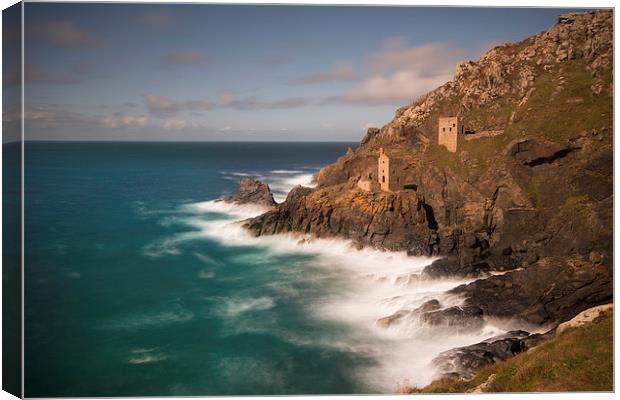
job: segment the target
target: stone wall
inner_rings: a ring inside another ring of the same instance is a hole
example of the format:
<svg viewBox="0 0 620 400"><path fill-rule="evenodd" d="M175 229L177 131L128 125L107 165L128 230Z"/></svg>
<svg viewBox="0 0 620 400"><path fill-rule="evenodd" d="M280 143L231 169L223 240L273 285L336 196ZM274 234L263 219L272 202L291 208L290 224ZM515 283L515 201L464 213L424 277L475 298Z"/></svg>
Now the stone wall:
<svg viewBox="0 0 620 400"><path fill-rule="evenodd" d="M457 117L439 117L438 122L438 145L444 145L450 152L456 152L458 143L458 135L461 128Z"/></svg>
<svg viewBox="0 0 620 400"><path fill-rule="evenodd" d="M382 191L390 191L390 160L388 156L384 152L383 148L380 148L380 152L378 160L378 182Z"/></svg>
<svg viewBox="0 0 620 400"><path fill-rule="evenodd" d="M497 136L502 134L505 132L502 130L486 130L488 131L484 131L478 132L474 134L470 134L464 135L464 137L466 141L478 139L482 138L491 137Z"/></svg>

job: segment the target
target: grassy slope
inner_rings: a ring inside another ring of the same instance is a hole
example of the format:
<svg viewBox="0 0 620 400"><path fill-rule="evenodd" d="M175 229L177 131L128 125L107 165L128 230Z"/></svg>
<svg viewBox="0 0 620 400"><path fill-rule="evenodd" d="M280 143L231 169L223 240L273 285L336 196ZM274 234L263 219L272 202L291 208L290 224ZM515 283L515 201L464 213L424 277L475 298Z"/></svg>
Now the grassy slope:
<svg viewBox="0 0 620 400"><path fill-rule="evenodd" d="M527 102L518 110L519 122L508 124L503 135L464 142L460 144L460 148L458 153L450 153L442 146L430 145L424 157L437 167L450 168L457 173L466 171L467 167L461 163L459 156L460 152L467 151L474 162L474 173L480 173L495 162L499 161L497 157L514 138L529 136L544 137L553 141L563 142L578 133L592 129L612 128L613 98L604 93L597 95L591 93L590 86L596 82L586 68L582 59L562 63L560 67L546 72L539 69L540 74L534 84L535 89ZM515 108L515 103L499 100L493 109L483 107L467 112L464 117L467 121L474 120L483 126L486 121L499 115L506 119ZM560 77L564 77L563 90L554 96L553 93L560 83ZM607 71L602 80L607 86L611 81L611 71ZM605 142L611 142L611 135L605 135ZM581 101L576 103L571 103L571 99Z"/></svg>
<svg viewBox="0 0 620 400"><path fill-rule="evenodd" d="M467 392L486 381L491 374L496 374L495 378L485 391L492 392L553 392L576 391L613 391L613 319L610 313L585 326L569 330L558 337L553 338L534 348L511 359L481 369L473 379L468 381L454 378L445 378L435 381L423 388L402 388L398 391L410 393L450 393Z"/></svg>

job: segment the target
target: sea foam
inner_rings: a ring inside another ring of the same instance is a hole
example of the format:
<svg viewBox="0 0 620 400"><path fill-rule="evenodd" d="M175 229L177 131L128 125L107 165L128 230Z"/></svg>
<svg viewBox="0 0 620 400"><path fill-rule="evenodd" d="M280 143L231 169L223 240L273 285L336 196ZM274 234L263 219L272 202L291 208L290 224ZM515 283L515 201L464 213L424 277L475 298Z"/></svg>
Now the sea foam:
<svg viewBox="0 0 620 400"><path fill-rule="evenodd" d="M262 255L268 263L271 259L269 254L278 255L300 254L310 256L311 260L300 266L292 266L282 271L283 281L269 286L283 297L299 295L289 281L307 280L326 288L328 293L319 300L307 305L309 316L318 320L330 321L349 326L348 333L336 336L309 335L276 325L269 317L249 319L241 317L253 311L268 311L276 305L276 299L267 296L226 298L219 301L222 312L230 318L236 318L233 329L268 333L297 344L326 346L371 357L375 363L354 369L360 380L382 391L393 391L399 384L422 385L429 383L437 372L429 363L441 352L456 347L472 344L505 331L489 324L478 332L464 333L429 328L421 325L417 318L405 318L399 323L386 328L377 326L376 321L400 310L411 310L432 299L438 299L443 307L462 305L463 299L448 293L449 290L472 279L445 279L429 280L421 277L422 269L438 258L409 256L404 252L389 252L368 248L358 249L352 241L338 238L318 238L292 233L269 236L254 237L242 227L244 220L262 214L268 208L252 205L238 205L211 200L182 206L176 222L192 227L192 234L179 235L167 241L177 248L183 241L203 239L216 240L221 246L262 248ZM271 171L283 178L270 184L283 196L295 184L303 181L310 185L312 174L295 175ZM256 264L258 255L241 255L235 257L248 257L244 262ZM290 271L305 271L296 275Z"/></svg>

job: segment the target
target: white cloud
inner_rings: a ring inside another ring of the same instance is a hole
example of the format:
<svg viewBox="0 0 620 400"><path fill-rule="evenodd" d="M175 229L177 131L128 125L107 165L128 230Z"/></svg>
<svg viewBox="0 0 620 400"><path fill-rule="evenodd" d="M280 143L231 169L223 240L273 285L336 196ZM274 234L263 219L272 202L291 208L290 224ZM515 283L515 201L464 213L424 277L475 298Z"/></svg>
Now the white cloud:
<svg viewBox="0 0 620 400"><path fill-rule="evenodd" d="M443 84L451 79L452 75L448 74L429 76L420 75L420 72L412 70L402 70L386 75L374 75L361 82L335 100L354 102L376 103L378 104L399 102L405 100L411 100L416 97Z"/></svg>
<svg viewBox="0 0 620 400"><path fill-rule="evenodd" d="M455 64L466 55L461 51L445 43L429 43L418 46L408 47L403 38L390 38L384 42L381 48L368 56L366 68L369 72L366 77L341 95L326 99L323 103L330 103L336 101L377 104L397 104L411 100L443 84L452 78Z"/></svg>
<svg viewBox="0 0 620 400"><path fill-rule="evenodd" d="M187 119L167 119L163 121L162 127L167 130L180 130L201 129L211 129L207 124L199 122L186 120Z"/></svg>
<svg viewBox="0 0 620 400"><path fill-rule="evenodd" d="M415 71L421 76L434 76L452 72L457 61L461 60L466 56L464 52L446 43L428 43L421 45L412 47L408 47L404 39L398 37L387 39L383 44L380 50L374 53L369 56L369 63L372 70L376 73L387 73L404 70Z"/></svg>
<svg viewBox="0 0 620 400"><path fill-rule="evenodd" d="M182 130L188 128L190 124L186 121L184 120L174 119L172 120L168 120L164 121L163 126L165 129L172 130Z"/></svg>
<svg viewBox="0 0 620 400"><path fill-rule="evenodd" d="M143 127L147 126L149 121L148 117L142 116L129 116L111 115L102 118L101 122L105 125L111 128L126 127L132 128Z"/></svg>

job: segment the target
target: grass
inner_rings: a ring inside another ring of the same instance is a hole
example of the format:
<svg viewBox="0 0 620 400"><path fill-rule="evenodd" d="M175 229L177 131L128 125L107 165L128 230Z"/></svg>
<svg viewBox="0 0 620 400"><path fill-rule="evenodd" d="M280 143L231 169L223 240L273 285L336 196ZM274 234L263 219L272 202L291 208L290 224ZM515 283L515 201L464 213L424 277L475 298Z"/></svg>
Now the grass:
<svg viewBox="0 0 620 400"><path fill-rule="evenodd" d="M488 366L480 370L472 380L452 378L440 379L423 388L404 387L397 390L401 393L462 393L472 390L487 380L492 373L496 375L485 391L492 392L559 392L582 391L613 391L613 318L610 312L585 326L571 329L559 336L553 338L530 350L504 362Z"/></svg>
<svg viewBox="0 0 620 400"><path fill-rule="evenodd" d="M424 158L439 168L450 168L454 173L471 174L480 174L505 158L499 157L507 145L515 138L527 136L541 137L558 142L564 142L582 132L605 127L612 128L613 108L613 99L604 92L599 95L593 94L590 88L599 79L607 88L612 79L611 69L600 78L594 78L587 68L584 60L573 60L561 63L561 71L558 65L546 72L539 66L532 65L539 75L534 82L534 90L525 104L518 109L519 118L513 123L508 123L511 114L521 99L509 95L496 99L492 104L482 107L474 107L463 115L465 121L470 125L487 128L504 127L504 135L461 142L457 153L450 153L443 147L435 144L429 145ZM443 116L453 111L455 99L450 97L439 102L435 111ZM468 151L471 162L468 167L462 163L458 153ZM518 73L514 72L506 78L510 80L518 79ZM605 144L611 143L612 135L604 135ZM554 95L556 88L561 85L563 89ZM526 44L519 43L516 48ZM564 78L561 84L560 77Z"/></svg>
<svg viewBox="0 0 620 400"><path fill-rule="evenodd" d="M577 133L591 129L612 126L613 108L613 98L603 93L594 96L589 87L596 82L590 72L586 70L584 60L572 60L562 64L562 72L555 70L549 71L540 75L535 82L536 88L524 106L526 110L520 121L515 124L515 128L533 133L538 133L552 140L565 140ZM554 96L553 94L559 84L558 76L564 77L563 90ZM607 86L611 81L611 70L601 79ZM582 102L572 103L570 101L578 99Z"/></svg>

